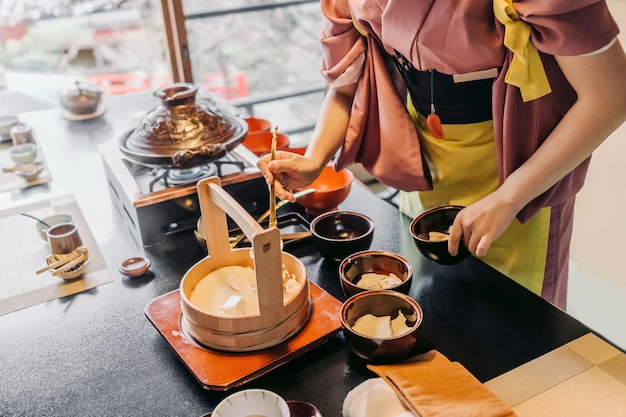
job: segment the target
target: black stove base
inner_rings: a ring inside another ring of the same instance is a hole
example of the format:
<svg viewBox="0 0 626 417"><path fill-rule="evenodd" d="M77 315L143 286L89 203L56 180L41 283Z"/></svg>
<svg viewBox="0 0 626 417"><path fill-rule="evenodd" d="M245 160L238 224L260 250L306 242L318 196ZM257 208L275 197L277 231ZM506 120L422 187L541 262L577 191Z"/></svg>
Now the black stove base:
<svg viewBox="0 0 626 417"><path fill-rule="evenodd" d="M192 233L196 228L197 222L201 214L197 193L138 207L127 207L119 197L119 192L110 181L109 183L111 196L127 227L139 246L149 247L167 242L171 238L182 233ZM255 218L259 216L269 208L269 192L263 176L242 182L225 185L224 189L248 212ZM234 223L229 218L229 227L235 227Z"/></svg>

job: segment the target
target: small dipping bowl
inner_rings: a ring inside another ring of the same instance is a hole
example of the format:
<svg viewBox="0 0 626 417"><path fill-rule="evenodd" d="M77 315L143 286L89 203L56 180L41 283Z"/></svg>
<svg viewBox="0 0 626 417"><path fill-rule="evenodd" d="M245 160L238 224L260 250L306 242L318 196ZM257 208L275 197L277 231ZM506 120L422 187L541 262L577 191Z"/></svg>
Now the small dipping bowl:
<svg viewBox="0 0 626 417"><path fill-rule="evenodd" d="M25 143L16 145L9 148L9 155L11 159L14 163L22 165L31 163L35 161L37 157L37 145L34 143Z"/></svg>
<svg viewBox="0 0 626 417"><path fill-rule="evenodd" d="M339 273L343 290L346 296L351 296L364 291L379 290L384 289L396 291L406 294L410 291L413 273L413 266L406 258L398 254L386 251L376 250L366 250L351 255L345 258L339 265ZM389 280L371 280L378 285L368 286L358 285L364 274L372 273L383 276L395 276L401 281L393 285L389 284Z"/></svg>
<svg viewBox="0 0 626 417"><path fill-rule="evenodd" d="M74 223L74 215L67 213L61 213L48 216L41 218L41 220L51 227L61 224L68 223ZM48 229L45 225L38 221L35 226L36 230L43 241L47 241L48 239L47 233Z"/></svg>
<svg viewBox="0 0 626 417"><path fill-rule="evenodd" d="M448 251L448 240L445 236L453 223L456 216L464 207L451 205L438 207L425 211L414 219L411 223L410 230L414 243L422 254L429 259L443 265L451 265L459 263L468 257L470 253L462 240L459 244L458 255L452 256Z"/></svg>
<svg viewBox="0 0 626 417"><path fill-rule="evenodd" d="M324 258L338 262L340 262L349 255L368 249L372 243L375 227L373 221L368 217L360 213L345 211L333 211L316 216L311 223L310 227L315 247Z"/></svg>
<svg viewBox="0 0 626 417"><path fill-rule="evenodd" d="M32 181L36 179L41 173L44 169L44 165L40 163L37 163L32 165L23 165L24 167L28 167L28 170L14 170L14 174L18 175L27 181Z"/></svg>
<svg viewBox="0 0 626 417"><path fill-rule="evenodd" d="M423 319L423 313L419 304L409 296L396 291L380 290L378 291L367 291L359 293L351 297L343 303L340 316L343 327L342 331L347 343L356 355L370 362L392 362L404 359L410 355L416 343L418 331ZM354 330L353 327L359 318L369 314L378 318L384 318L388 317L392 320L397 319L401 313L404 317L407 328L404 332L394 336L385 336L367 335Z"/></svg>
<svg viewBox="0 0 626 417"><path fill-rule="evenodd" d="M212 413L212 417L241 417L248 416L252 417L256 416L269 417L291 417L290 409L286 401L281 397L272 391L261 389L245 389L230 395L222 400L215 408Z"/></svg>
<svg viewBox="0 0 626 417"><path fill-rule="evenodd" d="M151 264L149 259L141 257L132 257L123 261L119 268L119 272L124 275L128 277L138 277L144 275L149 269Z"/></svg>

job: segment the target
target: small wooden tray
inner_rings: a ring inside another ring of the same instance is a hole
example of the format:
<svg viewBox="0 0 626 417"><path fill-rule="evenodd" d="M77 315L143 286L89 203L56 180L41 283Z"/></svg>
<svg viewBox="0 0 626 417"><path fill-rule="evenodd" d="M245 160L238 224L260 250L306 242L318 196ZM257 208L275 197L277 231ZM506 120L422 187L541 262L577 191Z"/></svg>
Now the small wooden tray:
<svg viewBox="0 0 626 417"><path fill-rule="evenodd" d="M301 331L291 338L273 347L254 352L234 353L213 350L203 346L188 335L181 325L181 305L180 293L178 289L151 300L146 307L145 314L150 321L171 346L185 365L204 388L217 391L223 391L240 386L305 353L322 344L341 329L340 313L341 302L312 282L310 282L310 293L312 304L311 316Z"/></svg>

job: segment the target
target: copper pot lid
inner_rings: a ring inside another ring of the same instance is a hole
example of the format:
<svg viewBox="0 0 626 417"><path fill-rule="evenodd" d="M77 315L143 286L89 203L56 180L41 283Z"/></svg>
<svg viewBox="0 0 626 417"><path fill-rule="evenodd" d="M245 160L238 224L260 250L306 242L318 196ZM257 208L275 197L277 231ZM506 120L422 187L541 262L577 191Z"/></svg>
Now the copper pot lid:
<svg viewBox="0 0 626 417"><path fill-rule="evenodd" d="M222 157L242 142L248 132L248 126L244 120L218 108L209 102L196 101L197 86L187 83L176 83L157 90L154 95L161 99L161 104L147 114L136 128L120 138L119 148L125 156L134 161L142 164L164 166L173 166L182 168L209 163Z"/></svg>

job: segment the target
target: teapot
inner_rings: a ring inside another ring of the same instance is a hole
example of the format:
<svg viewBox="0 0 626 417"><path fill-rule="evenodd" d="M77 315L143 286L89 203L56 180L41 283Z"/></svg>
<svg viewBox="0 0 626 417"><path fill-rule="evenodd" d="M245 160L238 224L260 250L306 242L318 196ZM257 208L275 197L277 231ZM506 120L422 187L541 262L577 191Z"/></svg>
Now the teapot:
<svg viewBox="0 0 626 417"><path fill-rule="evenodd" d="M76 115L82 115L91 114L96 112L101 102L103 91L101 88L96 85L76 80L75 84L77 88L66 88L61 91L60 99L60 103L63 108L70 113Z"/></svg>

